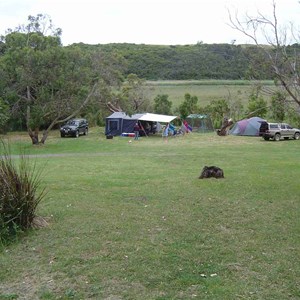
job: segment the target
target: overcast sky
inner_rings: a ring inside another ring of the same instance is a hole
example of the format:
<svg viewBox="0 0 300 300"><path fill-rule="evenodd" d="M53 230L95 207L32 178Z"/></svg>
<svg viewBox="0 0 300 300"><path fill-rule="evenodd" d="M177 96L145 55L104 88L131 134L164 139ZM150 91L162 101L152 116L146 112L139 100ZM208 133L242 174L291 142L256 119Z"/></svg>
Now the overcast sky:
<svg viewBox="0 0 300 300"><path fill-rule="evenodd" d="M197 42L210 43L230 43L235 39L237 44L249 43L251 41L228 26L228 10L234 14L237 10L242 17L246 12L256 16L258 11L270 17L272 13L272 0L130 0L0 0L0 34L4 34L7 28L14 28L21 24L27 24L27 16L40 13L49 15L55 26L62 29L62 41L64 45L80 42L88 44L124 43L170 45L196 44ZM300 20L300 5L297 0L276 0L279 22L286 23L290 21Z"/></svg>

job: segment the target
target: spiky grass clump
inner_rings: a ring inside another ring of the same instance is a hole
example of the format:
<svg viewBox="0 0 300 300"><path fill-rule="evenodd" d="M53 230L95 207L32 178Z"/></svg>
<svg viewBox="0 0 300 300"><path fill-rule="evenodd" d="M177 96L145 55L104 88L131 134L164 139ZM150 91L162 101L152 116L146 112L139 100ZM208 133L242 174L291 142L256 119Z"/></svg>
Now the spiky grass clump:
<svg viewBox="0 0 300 300"><path fill-rule="evenodd" d="M0 159L0 241L4 242L13 236L19 231L23 231L32 227L34 219L36 216L36 210L38 205L45 195L45 189L40 189L41 183L40 178L41 173L36 170L35 165L29 164L29 159L22 155L17 166L14 163L10 154L3 142L2 143L5 154Z"/></svg>

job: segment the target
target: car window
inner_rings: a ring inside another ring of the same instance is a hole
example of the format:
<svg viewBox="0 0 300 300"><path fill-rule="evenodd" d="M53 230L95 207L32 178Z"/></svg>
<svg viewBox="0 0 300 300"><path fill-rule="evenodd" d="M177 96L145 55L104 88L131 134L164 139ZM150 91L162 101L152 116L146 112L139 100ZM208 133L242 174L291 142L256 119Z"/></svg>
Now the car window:
<svg viewBox="0 0 300 300"><path fill-rule="evenodd" d="M70 125L77 126L79 125L79 122L77 121L72 121L71 120Z"/></svg>
<svg viewBox="0 0 300 300"><path fill-rule="evenodd" d="M270 124L270 128L273 129L278 129L278 124Z"/></svg>
<svg viewBox="0 0 300 300"><path fill-rule="evenodd" d="M291 129L293 128L289 125L285 126L288 128L286 129Z"/></svg>
<svg viewBox="0 0 300 300"><path fill-rule="evenodd" d="M285 124L281 124L281 129L286 129L286 125Z"/></svg>

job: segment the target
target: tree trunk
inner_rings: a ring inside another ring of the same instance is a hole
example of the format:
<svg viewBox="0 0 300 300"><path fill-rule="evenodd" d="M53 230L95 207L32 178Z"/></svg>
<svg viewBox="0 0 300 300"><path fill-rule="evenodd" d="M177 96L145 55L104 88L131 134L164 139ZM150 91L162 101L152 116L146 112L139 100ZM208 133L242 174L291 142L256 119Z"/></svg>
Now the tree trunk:
<svg viewBox="0 0 300 300"><path fill-rule="evenodd" d="M39 136L38 138L39 131L37 127L33 132L31 129L31 128L27 128L28 133L32 141L33 146L34 145L38 145L39 143Z"/></svg>
<svg viewBox="0 0 300 300"><path fill-rule="evenodd" d="M27 105L26 118L26 123L27 131L31 140L33 145L38 145L39 143L39 139L38 135L39 131L38 128L35 128L34 132L31 128L30 123L31 114L30 105Z"/></svg>
<svg viewBox="0 0 300 300"><path fill-rule="evenodd" d="M44 130L40 143L43 144L44 144L48 136L49 131L48 130Z"/></svg>
<svg viewBox="0 0 300 300"><path fill-rule="evenodd" d="M217 130L217 134L220 136L224 136L228 135L228 131L230 127L233 123L234 122L230 119L224 118L221 128Z"/></svg>

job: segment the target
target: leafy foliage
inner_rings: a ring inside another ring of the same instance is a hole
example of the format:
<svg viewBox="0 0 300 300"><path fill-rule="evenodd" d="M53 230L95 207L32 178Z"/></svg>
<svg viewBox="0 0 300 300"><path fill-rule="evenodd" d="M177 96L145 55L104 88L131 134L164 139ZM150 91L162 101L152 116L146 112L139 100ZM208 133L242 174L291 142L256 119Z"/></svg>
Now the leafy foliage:
<svg viewBox="0 0 300 300"><path fill-rule="evenodd" d="M285 112L286 108L285 109L286 103L286 96L284 93L280 92L277 92L272 96L270 109L273 119L279 122L281 122L284 120L285 116Z"/></svg>
<svg viewBox="0 0 300 300"><path fill-rule="evenodd" d="M3 39L3 54L0 58L1 71L2 75L0 87L0 96L8 102L12 113L14 113L14 123L19 119L25 125L33 144L44 143L50 130L56 125L72 117L81 115L95 96L101 101L101 93L106 90L110 91L107 87L112 87L119 84L122 74L119 70L123 67L119 59L115 60L113 54L107 53L101 54L99 50L96 54L94 51L84 52L79 46L62 47L59 36L60 31L52 28L52 22L49 28L52 35L48 36L40 29L45 28L42 23L46 20L41 14L36 17L29 17L29 25L21 27L15 31L10 31ZM43 128L43 137L39 139L39 132Z"/></svg>
<svg viewBox="0 0 300 300"><path fill-rule="evenodd" d="M213 122L214 127L216 128L220 128L224 118L228 116L230 112L230 109L228 103L225 99L220 99L216 100L213 100L209 105L204 108L205 113L209 114Z"/></svg>
<svg viewBox="0 0 300 300"><path fill-rule="evenodd" d="M146 45L130 44L125 43L121 44L89 45L78 44L87 51L91 51L97 49L107 52L115 51L127 60L127 67L126 74L137 74L138 77L150 80L188 80L192 79L196 80L205 79L243 79L247 78L268 79L272 78L272 71L265 63L265 58L262 52L258 52L256 47L250 47L241 45L223 44L206 44L166 46L156 45ZM263 68L259 68L257 72L257 66L264 66ZM254 57L255 60L249 59Z"/></svg>
<svg viewBox="0 0 300 300"><path fill-rule="evenodd" d="M4 130L3 129L4 125L8 122L9 118L9 109L8 105L4 102L2 98L0 96L0 132Z"/></svg>
<svg viewBox="0 0 300 300"><path fill-rule="evenodd" d="M123 110L130 114L134 112L140 112L147 111L150 106L150 100L147 94L147 90L145 84L145 80L141 79L135 74L129 74L124 82L123 82L121 90L121 94L122 106Z"/></svg>
<svg viewBox="0 0 300 300"><path fill-rule="evenodd" d="M154 100L154 112L158 114L162 114L171 115L172 113L172 101L168 100L168 98L169 96L165 94L160 94L156 96Z"/></svg>
<svg viewBox="0 0 300 300"><path fill-rule="evenodd" d="M254 95L256 94L251 94L250 97L248 104L248 116L253 116L255 115L260 117L263 118L265 117L268 111L267 103L263 98L262 96Z"/></svg>
<svg viewBox="0 0 300 300"><path fill-rule="evenodd" d="M199 109L198 110L197 102L198 104L198 100L197 96L192 96L188 93L186 93L184 97L184 102L179 106L179 110L181 118L184 119L190 114L195 113L197 113Z"/></svg>

